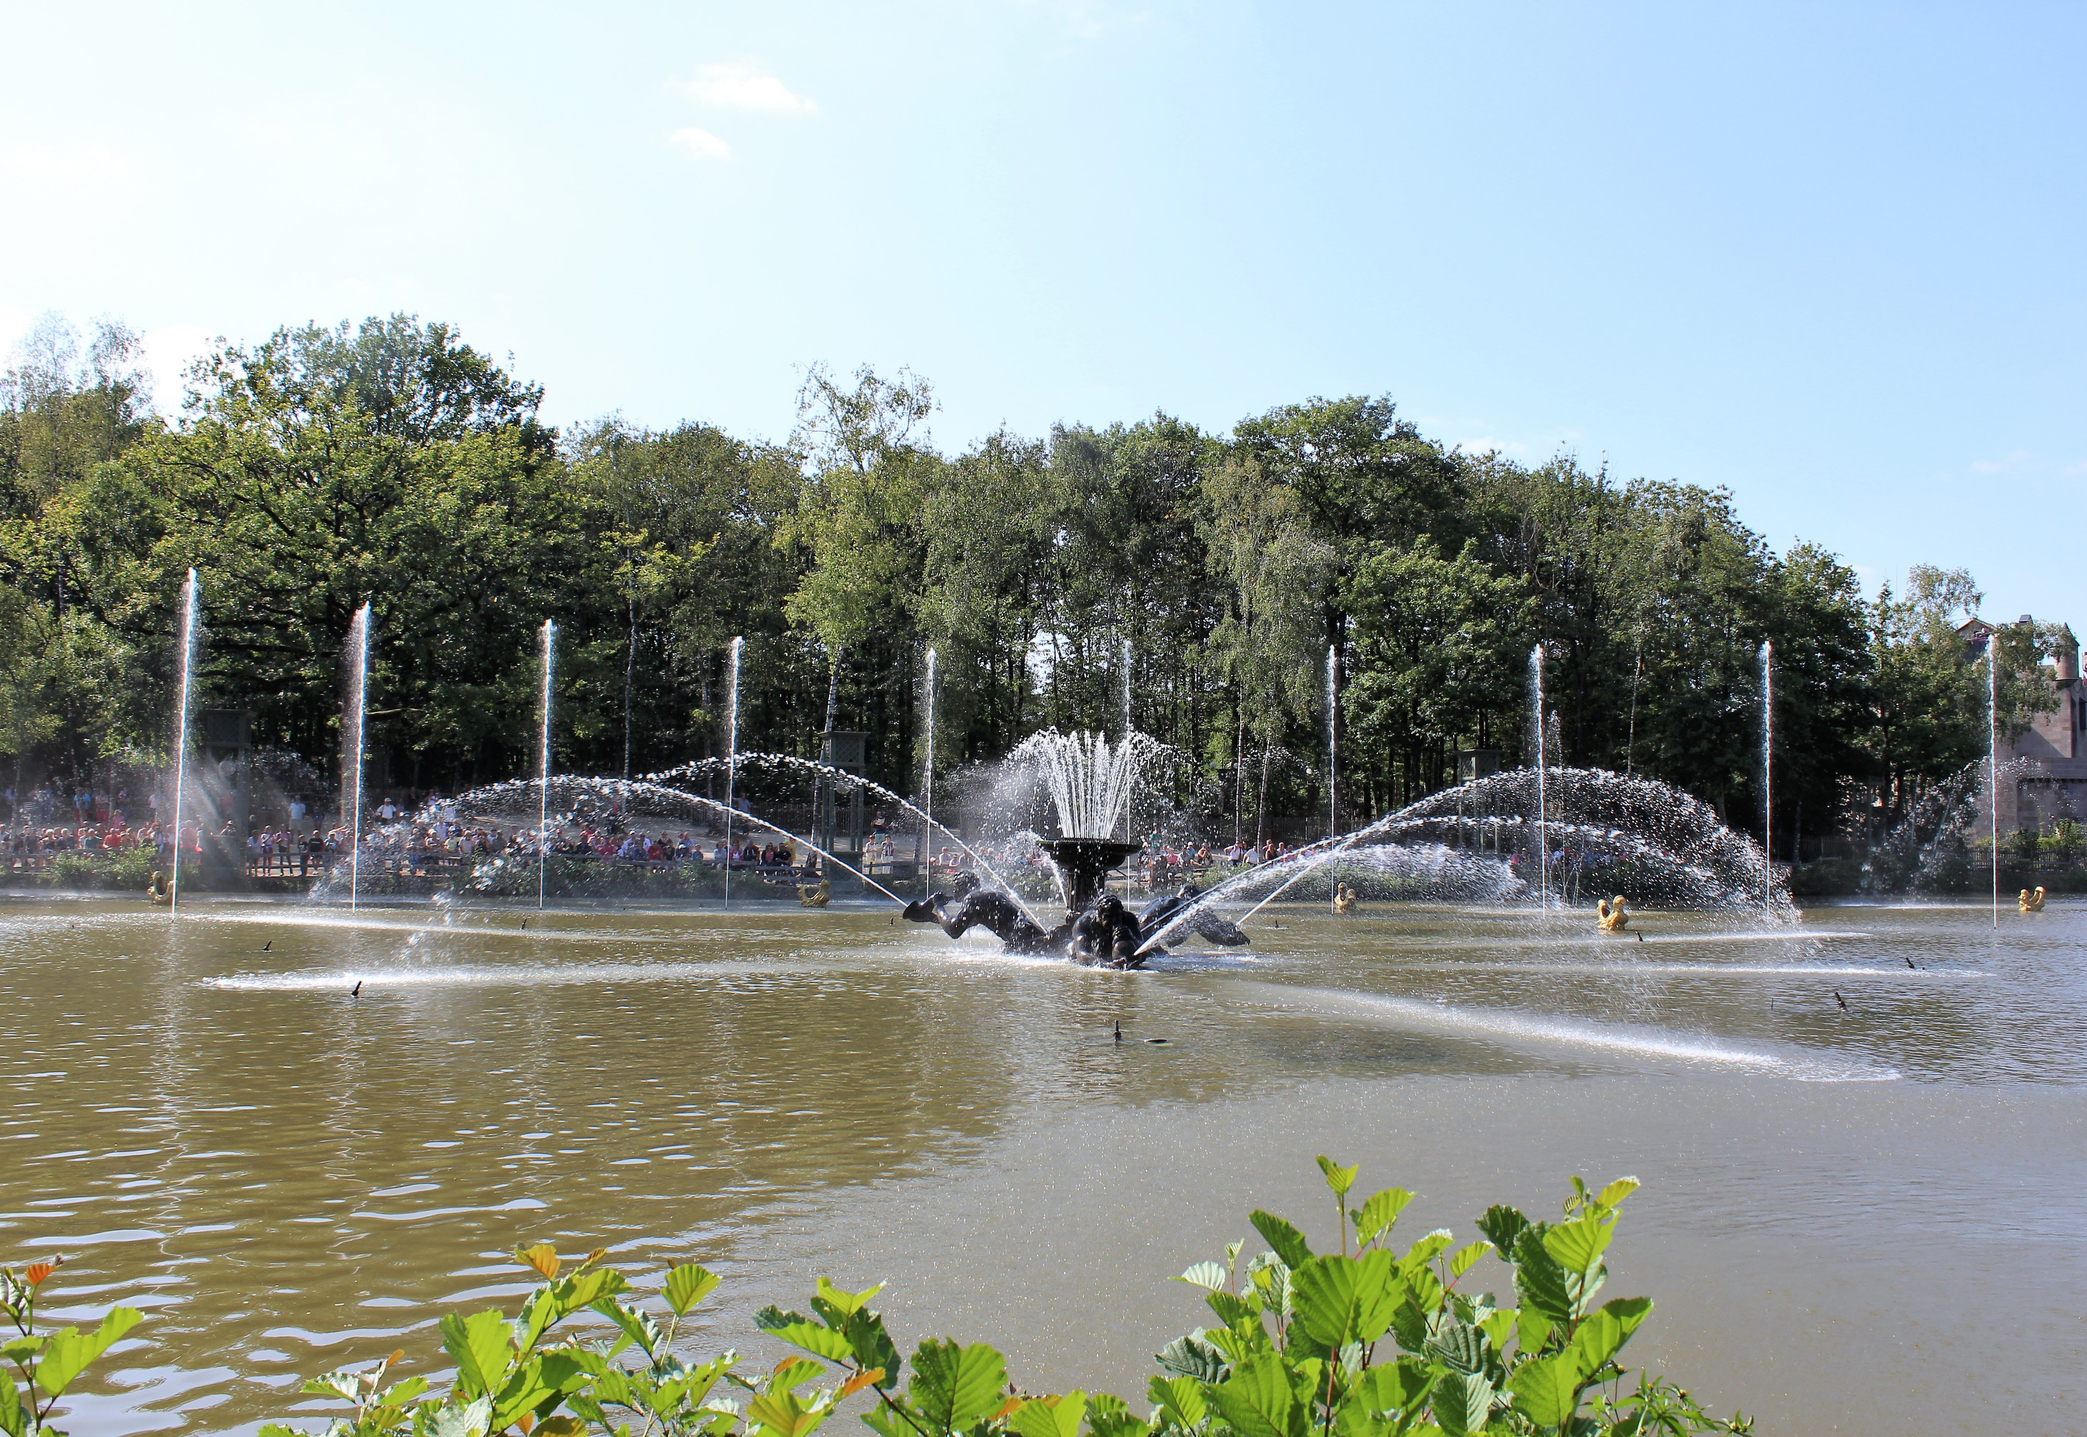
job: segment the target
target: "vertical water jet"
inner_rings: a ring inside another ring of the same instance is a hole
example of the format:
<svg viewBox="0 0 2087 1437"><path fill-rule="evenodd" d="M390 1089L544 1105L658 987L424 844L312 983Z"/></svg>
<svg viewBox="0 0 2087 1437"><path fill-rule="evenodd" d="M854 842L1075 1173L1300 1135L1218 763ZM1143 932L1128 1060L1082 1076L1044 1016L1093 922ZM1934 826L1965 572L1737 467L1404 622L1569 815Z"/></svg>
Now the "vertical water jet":
<svg viewBox="0 0 2087 1437"><path fill-rule="evenodd" d="M1763 860L1762 897L1764 909L1772 907L1774 704L1772 642L1764 641L1759 650L1762 714L1761 746L1763 782Z"/></svg>
<svg viewBox="0 0 2087 1437"><path fill-rule="evenodd" d="M548 832L548 786L551 764L551 731L556 627L554 621L547 619L542 626L540 639L542 664L541 715L539 739L539 826L537 837L539 884L539 910L545 907L547 868L551 850Z"/></svg>
<svg viewBox="0 0 2087 1437"><path fill-rule="evenodd" d="M1339 835L1337 801L1337 729L1338 669L1337 646L1329 645L1327 653L1326 679L1329 824L1328 837L1330 842ZM1329 874L1329 902L1331 910L1337 912L1338 888Z"/></svg>
<svg viewBox="0 0 2087 1437"><path fill-rule="evenodd" d="M344 805L350 816L351 838L350 871L350 913L357 911L359 897L360 821L363 805L366 742L365 735L367 673L371 610L367 602L354 614L347 642L348 688L342 714L343 742L342 746L346 794Z"/></svg>
<svg viewBox="0 0 2087 1437"><path fill-rule="evenodd" d="M922 804L924 823L922 839L925 850L922 856L922 894L931 892L931 873L933 857L932 818L933 788L935 767L937 650L931 646L926 653L925 688L925 747Z"/></svg>
<svg viewBox="0 0 2087 1437"><path fill-rule="evenodd" d="M1132 642L1126 636L1121 643L1121 742L1127 749L1132 733L1131 684ZM1124 842L1132 841L1131 827L1132 816L1127 807L1124 814Z"/></svg>
<svg viewBox="0 0 2087 1437"><path fill-rule="evenodd" d="M1987 638L1987 661L1989 685L1989 776L1992 846L1992 926L1997 930L1999 913L1999 885L2000 837L1998 818L1998 783L1997 657L1998 633L1993 633Z"/></svg>
<svg viewBox="0 0 2087 1437"><path fill-rule="evenodd" d="M743 635L733 639L729 647L727 677L727 762L724 891L723 906L729 909L731 875L733 859L733 820L734 816L737 751L737 715L742 653L744 644Z"/></svg>
<svg viewBox="0 0 2087 1437"><path fill-rule="evenodd" d="M1544 698L1544 646L1539 642L1532 649L1529 661L1532 715L1532 734L1536 755L1537 797L1536 843L1539 857L1540 903L1545 910L1549 907L1546 772L1549 757Z"/></svg>
<svg viewBox="0 0 2087 1437"><path fill-rule="evenodd" d="M173 821L169 897L169 915L174 916L178 908L186 750L190 721L194 663L198 641L199 584L195 568L189 568L183 585L179 633L179 674L177 712L174 742L176 762L173 801Z"/></svg>

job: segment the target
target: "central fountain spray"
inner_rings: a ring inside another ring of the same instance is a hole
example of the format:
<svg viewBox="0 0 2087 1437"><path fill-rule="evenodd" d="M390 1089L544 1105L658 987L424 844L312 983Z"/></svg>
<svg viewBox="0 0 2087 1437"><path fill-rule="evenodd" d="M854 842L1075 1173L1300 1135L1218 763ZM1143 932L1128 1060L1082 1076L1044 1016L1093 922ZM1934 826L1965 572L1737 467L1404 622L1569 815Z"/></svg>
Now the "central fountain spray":
<svg viewBox="0 0 2087 1437"><path fill-rule="evenodd" d="M734 638L729 647L727 679L727 716L728 744L726 786L724 889L723 907L729 909L733 857L733 821L735 809L734 795L737 763L737 727L739 687L744 638L739 636Z"/></svg>
<svg viewBox="0 0 2087 1437"><path fill-rule="evenodd" d="M1061 837L1041 844L1057 866L1068 909L1084 910L1100 892L1107 873L1141 848L1138 842L1113 838L1120 819L1127 831L1131 819L1130 802L1145 762L1162 747L1147 735L1131 732L1113 749L1103 735L1087 732L1067 734L1050 730L1030 736L1009 758L1034 765L1043 778L1059 820Z"/></svg>
<svg viewBox="0 0 2087 1437"><path fill-rule="evenodd" d="M551 732L556 625L547 618L541 629L542 683L539 743L539 826L537 834L537 864L539 879L539 910L545 907L547 869L550 853L548 826L548 798L551 762Z"/></svg>
<svg viewBox="0 0 2087 1437"><path fill-rule="evenodd" d="M172 918L178 909L181 857L182 820L186 770L185 761L190 720L194 663L198 641L199 585L195 568L189 568L182 590L182 606L179 633L179 678L177 716L174 740L176 767L173 800L173 833L169 895L169 913Z"/></svg>
<svg viewBox="0 0 2087 1437"><path fill-rule="evenodd" d="M348 696L343 711L343 761L347 771L347 807L351 823L350 888L350 913L357 911L359 896L359 865L362 847L360 824L364 793L366 696L371 607L367 602L355 613L348 636L347 655L349 670Z"/></svg>

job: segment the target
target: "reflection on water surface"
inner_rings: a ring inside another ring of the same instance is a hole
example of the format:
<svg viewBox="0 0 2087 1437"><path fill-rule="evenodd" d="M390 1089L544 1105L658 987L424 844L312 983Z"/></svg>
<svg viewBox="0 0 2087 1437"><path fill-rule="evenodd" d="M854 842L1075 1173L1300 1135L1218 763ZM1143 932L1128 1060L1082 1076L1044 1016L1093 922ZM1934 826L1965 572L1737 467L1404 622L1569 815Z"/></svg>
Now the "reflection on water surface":
<svg viewBox="0 0 2087 1437"><path fill-rule="evenodd" d="M896 1283L894 1305L1007 1344L1036 1381L1131 1383L1156 1344L1196 1321L1160 1280L1233 1231L1247 1206L1307 1192L1289 1162L1328 1149L1428 1195L1541 1204L1565 1172L1629 1162L1651 1184L1625 1248L1631 1280L1661 1296L1665 1351L1722 1404L1819 1412L1800 1358L1749 1366L1688 1294L1732 1279L1705 1256L1733 1257L1822 1305L1910 1280L1909 1244L1975 1237L1959 1281L2007 1270L2021 1313L2077 1311L2077 1223L2085 910L2063 906L2029 920L1950 908L1825 910L1795 931L1647 914L1646 940L1597 938L1583 917L1387 907L1339 920L1306 905L1268 910L1247 953L1175 954L1147 974L1094 973L891 922L889 910L695 913L381 911L345 917L265 904L199 903L177 924L127 904L19 902L0 908L0 974L17 1036L4 1056L0 1213L13 1259L59 1249L75 1259L61 1293L81 1314L123 1299L151 1318L74 1420L75 1432L235 1429L286 1410L297 1376L401 1346L434 1353L433 1317L452 1304L492 1303L525 1287L501 1255L520 1240L612 1249L633 1269L694 1253L728 1277L719 1339L746 1343L736 1313L797 1296L813 1270ZM1126 1275L1117 1332L1052 1274L1084 1262ZM1905 1320L1863 1337L1844 1330L1839 1360L1881 1370L1901 1360ZM2029 1324L2027 1339L2078 1351L2078 1317ZM1791 1252L1720 1248L1743 1231L1770 1233Z"/></svg>

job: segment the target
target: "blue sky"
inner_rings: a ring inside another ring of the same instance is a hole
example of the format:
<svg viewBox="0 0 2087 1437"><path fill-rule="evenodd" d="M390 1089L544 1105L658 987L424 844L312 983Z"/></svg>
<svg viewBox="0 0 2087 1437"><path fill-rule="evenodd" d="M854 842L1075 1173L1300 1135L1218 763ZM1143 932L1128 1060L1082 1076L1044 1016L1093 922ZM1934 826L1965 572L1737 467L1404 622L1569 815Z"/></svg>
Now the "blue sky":
<svg viewBox="0 0 2087 1437"><path fill-rule="evenodd" d="M937 441L958 448L994 428L1137 419L1161 408L1213 427L1309 394L1388 393L1431 436L1537 463L1563 447L1618 474L1726 485L1769 542L1822 541L1877 583L1920 561L1971 567L1996 613L2087 619L2066 541L2086 492L2087 6L1188 6L1011 0L1005 4L12 6L0 69L0 345L44 311L117 315L148 333L163 380L213 334L253 341L280 324L403 310L445 320L546 387L549 418L705 419L744 434L782 437L805 364L911 366L938 387Z"/></svg>

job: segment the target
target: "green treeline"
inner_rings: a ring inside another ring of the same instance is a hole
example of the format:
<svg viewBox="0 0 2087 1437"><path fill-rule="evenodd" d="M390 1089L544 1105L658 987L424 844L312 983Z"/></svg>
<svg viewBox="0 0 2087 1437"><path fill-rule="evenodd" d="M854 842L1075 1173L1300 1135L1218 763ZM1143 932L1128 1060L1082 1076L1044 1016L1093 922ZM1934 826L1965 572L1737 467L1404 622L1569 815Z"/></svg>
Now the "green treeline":
<svg viewBox="0 0 2087 1437"><path fill-rule="evenodd" d="M225 347L195 369L180 417L151 413L135 335L106 322L85 346L54 319L39 326L0 392L0 750L18 776L85 782L107 760L166 752L176 593L191 564L203 580L206 703L253 710L255 742L336 763L341 651L354 610L373 604L370 746L381 782L451 791L528 771L539 624L560 625L557 761L561 770L633 775L722 751L726 646L743 634L742 745L810 755L828 722L869 732L871 776L906 793L919 787L924 651L939 650L938 772L1000 754L1041 726L1119 728L1125 640L1134 723L1198 759L1211 813L1244 825L1322 805L1326 651L1339 651L1342 809L1371 816L1454 781L1459 750L1525 751L1527 653L1543 640L1561 761L1649 773L1691 790L1758 834L1759 645L1777 654L1778 844L1890 815L1984 750L1984 684L1953 628L1979 601L1968 575L1916 568L1904 592L1868 601L1845 564L1808 543L1778 555L1741 523L1726 492L1591 473L1567 455L1535 468L1446 448L1399 417L1389 398L1312 399L1277 406L1217 434L1167 416L1099 429L1067 421L1040 438L999 431L955 453L927 441L933 394L918 376L809 372L787 441L753 442L693 420L659 432L610 419L560 432L538 419L541 394L439 325L398 316ZM2058 632L2006 629L2008 675L2029 675ZM2013 677L2004 702L2017 722L2042 690Z"/></svg>

